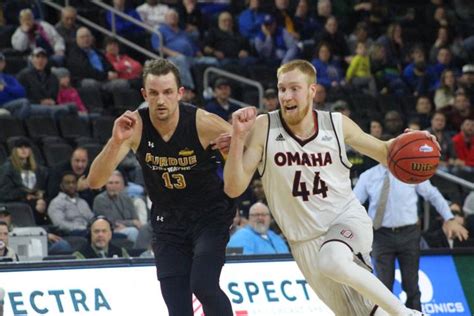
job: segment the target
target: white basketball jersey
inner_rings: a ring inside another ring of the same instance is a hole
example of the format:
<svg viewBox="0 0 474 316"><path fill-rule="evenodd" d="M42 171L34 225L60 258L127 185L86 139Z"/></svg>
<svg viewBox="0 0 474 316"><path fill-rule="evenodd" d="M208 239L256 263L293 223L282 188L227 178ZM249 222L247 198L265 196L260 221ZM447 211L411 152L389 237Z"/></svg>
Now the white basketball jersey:
<svg viewBox="0 0 474 316"><path fill-rule="evenodd" d="M268 112L269 122L269 129L262 160L258 166L267 200L273 216L289 241L294 242L307 240L318 237L325 233L336 218L341 214L350 209L356 209L356 213L365 211L352 192L349 171L351 165L347 158L342 127L342 115L338 113L332 113L321 111L314 111L313 115L317 123L317 130L314 136L303 141L297 138L284 123L279 111Z"/></svg>

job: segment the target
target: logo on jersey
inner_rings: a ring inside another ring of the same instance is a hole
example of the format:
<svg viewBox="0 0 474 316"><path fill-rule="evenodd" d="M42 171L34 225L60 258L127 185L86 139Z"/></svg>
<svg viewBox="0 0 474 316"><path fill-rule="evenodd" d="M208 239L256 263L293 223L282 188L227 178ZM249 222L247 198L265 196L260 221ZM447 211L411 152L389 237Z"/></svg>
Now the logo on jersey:
<svg viewBox="0 0 474 316"><path fill-rule="evenodd" d="M148 141L148 147L153 148L155 147L154 143L150 141Z"/></svg>
<svg viewBox="0 0 474 316"><path fill-rule="evenodd" d="M188 150L184 152L190 156L181 155L178 157L168 157L156 156L151 153L146 153L145 158L146 163L150 169L155 170L164 170L168 172L172 172L185 170L189 170L197 164L197 157L193 151ZM184 151L181 149L180 153Z"/></svg>
<svg viewBox="0 0 474 316"><path fill-rule="evenodd" d="M182 156L189 156L194 155L194 151L191 149L186 148L184 149L179 151L179 155Z"/></svg>
<svg viewBox="0 0 474 316"><path fill-rule="evenodd" d="M332 137L328 135L324 135L321 139L321 141L325 141L325 142L333 140L332 139Z"/></svg>
<svg viewBox="0 0 474 316"><path fill-rule="evenodd" d="M350 239L352 239L354 235L353 235L352 231L344 229L345 230L343 230L339 233L344 237Z"/></svg>
<svg viewBox="0 0 474 316"><path fill-rule="evenodd" d="M281 167L282 166L288 165L290 166L295 165L312 167L321 166L325 166L329 164L332 164L332 160L331 156L329 152L321 153L309 153L303 152L305 153L295 152L277 152L274 157L275 164Z"/></svg>
<svg viewBox="0 0 474 316"><path fill-rule="evenodd" d="M430 146L426 144L425 144L419 147L419 149L420 152L428 153L433 152L433 147Z"/></svg>
<svg viewBox="0 0 474 316"><path fill-rule="evenodd" d="M159 221L164 222L164 217L162 216L157 216L156 219L157 222L161 222Z"/></svg>
<svg viewBox="0 0 474 316"><path fill-rule="evenodd" d="M276 139L274 140L279 141L285 141L285 139L281 133L276 137Z"/></svg>

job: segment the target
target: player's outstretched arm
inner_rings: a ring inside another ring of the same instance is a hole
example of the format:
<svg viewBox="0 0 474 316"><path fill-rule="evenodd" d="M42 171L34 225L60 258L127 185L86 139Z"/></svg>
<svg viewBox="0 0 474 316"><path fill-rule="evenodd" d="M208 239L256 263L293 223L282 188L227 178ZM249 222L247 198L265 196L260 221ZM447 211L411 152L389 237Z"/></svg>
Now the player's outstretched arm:
<svg viewBox="0 0 474 316"><path fill-rule="evenodd" d="M268 124L268 120L267 116L262 116L256 117L258 111L253 107L247 107L234 112L232 118L232 134L230 147L224 170L224 191L231 197L237 197L241 195L248 186L262 157L263 149L263 145L265 141L266 131Z"/></svg>
<svg viewBox="0 0 474 316"><path fill-rule="evenodd" d="M112 173L134 145L139 143L139 140L137 141L141 131L141 121L137 112L127 111L115 120L111 137L102 150L94 160L91 166L89 174L87 179L90 187L94 189L99 189L105 184Z"/></svg>
<svg viewBox="0 0 474 316"><path fill-rule="evenodd" d="M343 115L342 117L343 123L343 127L344 139L345 143L349 145L355 149L359 152L365 155L370 157L384 165L387 165L387 159L388 149L389 145L392 140L386 141L382 141L376 138L371 135L366 133L353 121L349 118Z"/></svg>

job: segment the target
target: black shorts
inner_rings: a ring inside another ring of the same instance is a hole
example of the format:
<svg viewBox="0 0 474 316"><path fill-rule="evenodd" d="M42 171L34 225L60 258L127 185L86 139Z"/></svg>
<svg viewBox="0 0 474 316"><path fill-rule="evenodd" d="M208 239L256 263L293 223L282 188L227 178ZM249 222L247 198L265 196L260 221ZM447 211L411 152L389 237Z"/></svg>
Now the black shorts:
<svg viewBox="0 0 474 316"><path fill-rule="evenodd" d="M225 251L229 238L229 229L234 216L233 206L229 205L224 206L229 209L223 210L221 204L217 209L213 208L215 212L211 210L192 220L185 217L178 221L173 220L167 221L166 218L162 221L154 219L153 247L157 269L158 279L174 276L189 275L191 271L193 259L200 256L207 256L212 257L223 264L225 260Z"/></svg>

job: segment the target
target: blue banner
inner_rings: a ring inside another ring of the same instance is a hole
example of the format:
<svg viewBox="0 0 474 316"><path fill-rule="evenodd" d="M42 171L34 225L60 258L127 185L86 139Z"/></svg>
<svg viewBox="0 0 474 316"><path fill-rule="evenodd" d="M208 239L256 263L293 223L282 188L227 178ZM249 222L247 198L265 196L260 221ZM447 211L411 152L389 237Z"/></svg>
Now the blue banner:
<svg viewBox="0 0 474 316"><path fill-rule="evenodd" d="M419 281L419 285L421 293L421 301L423 312L430 315L442 316L461 315L470 316L472 315L469 309L456 269L454 262L452 257L447 255L435 255L431 256L423 256L420 258ZM401 290L401 275L397 261L395 275L394 292L402 301L406 302L406 293Z"/></svg>

